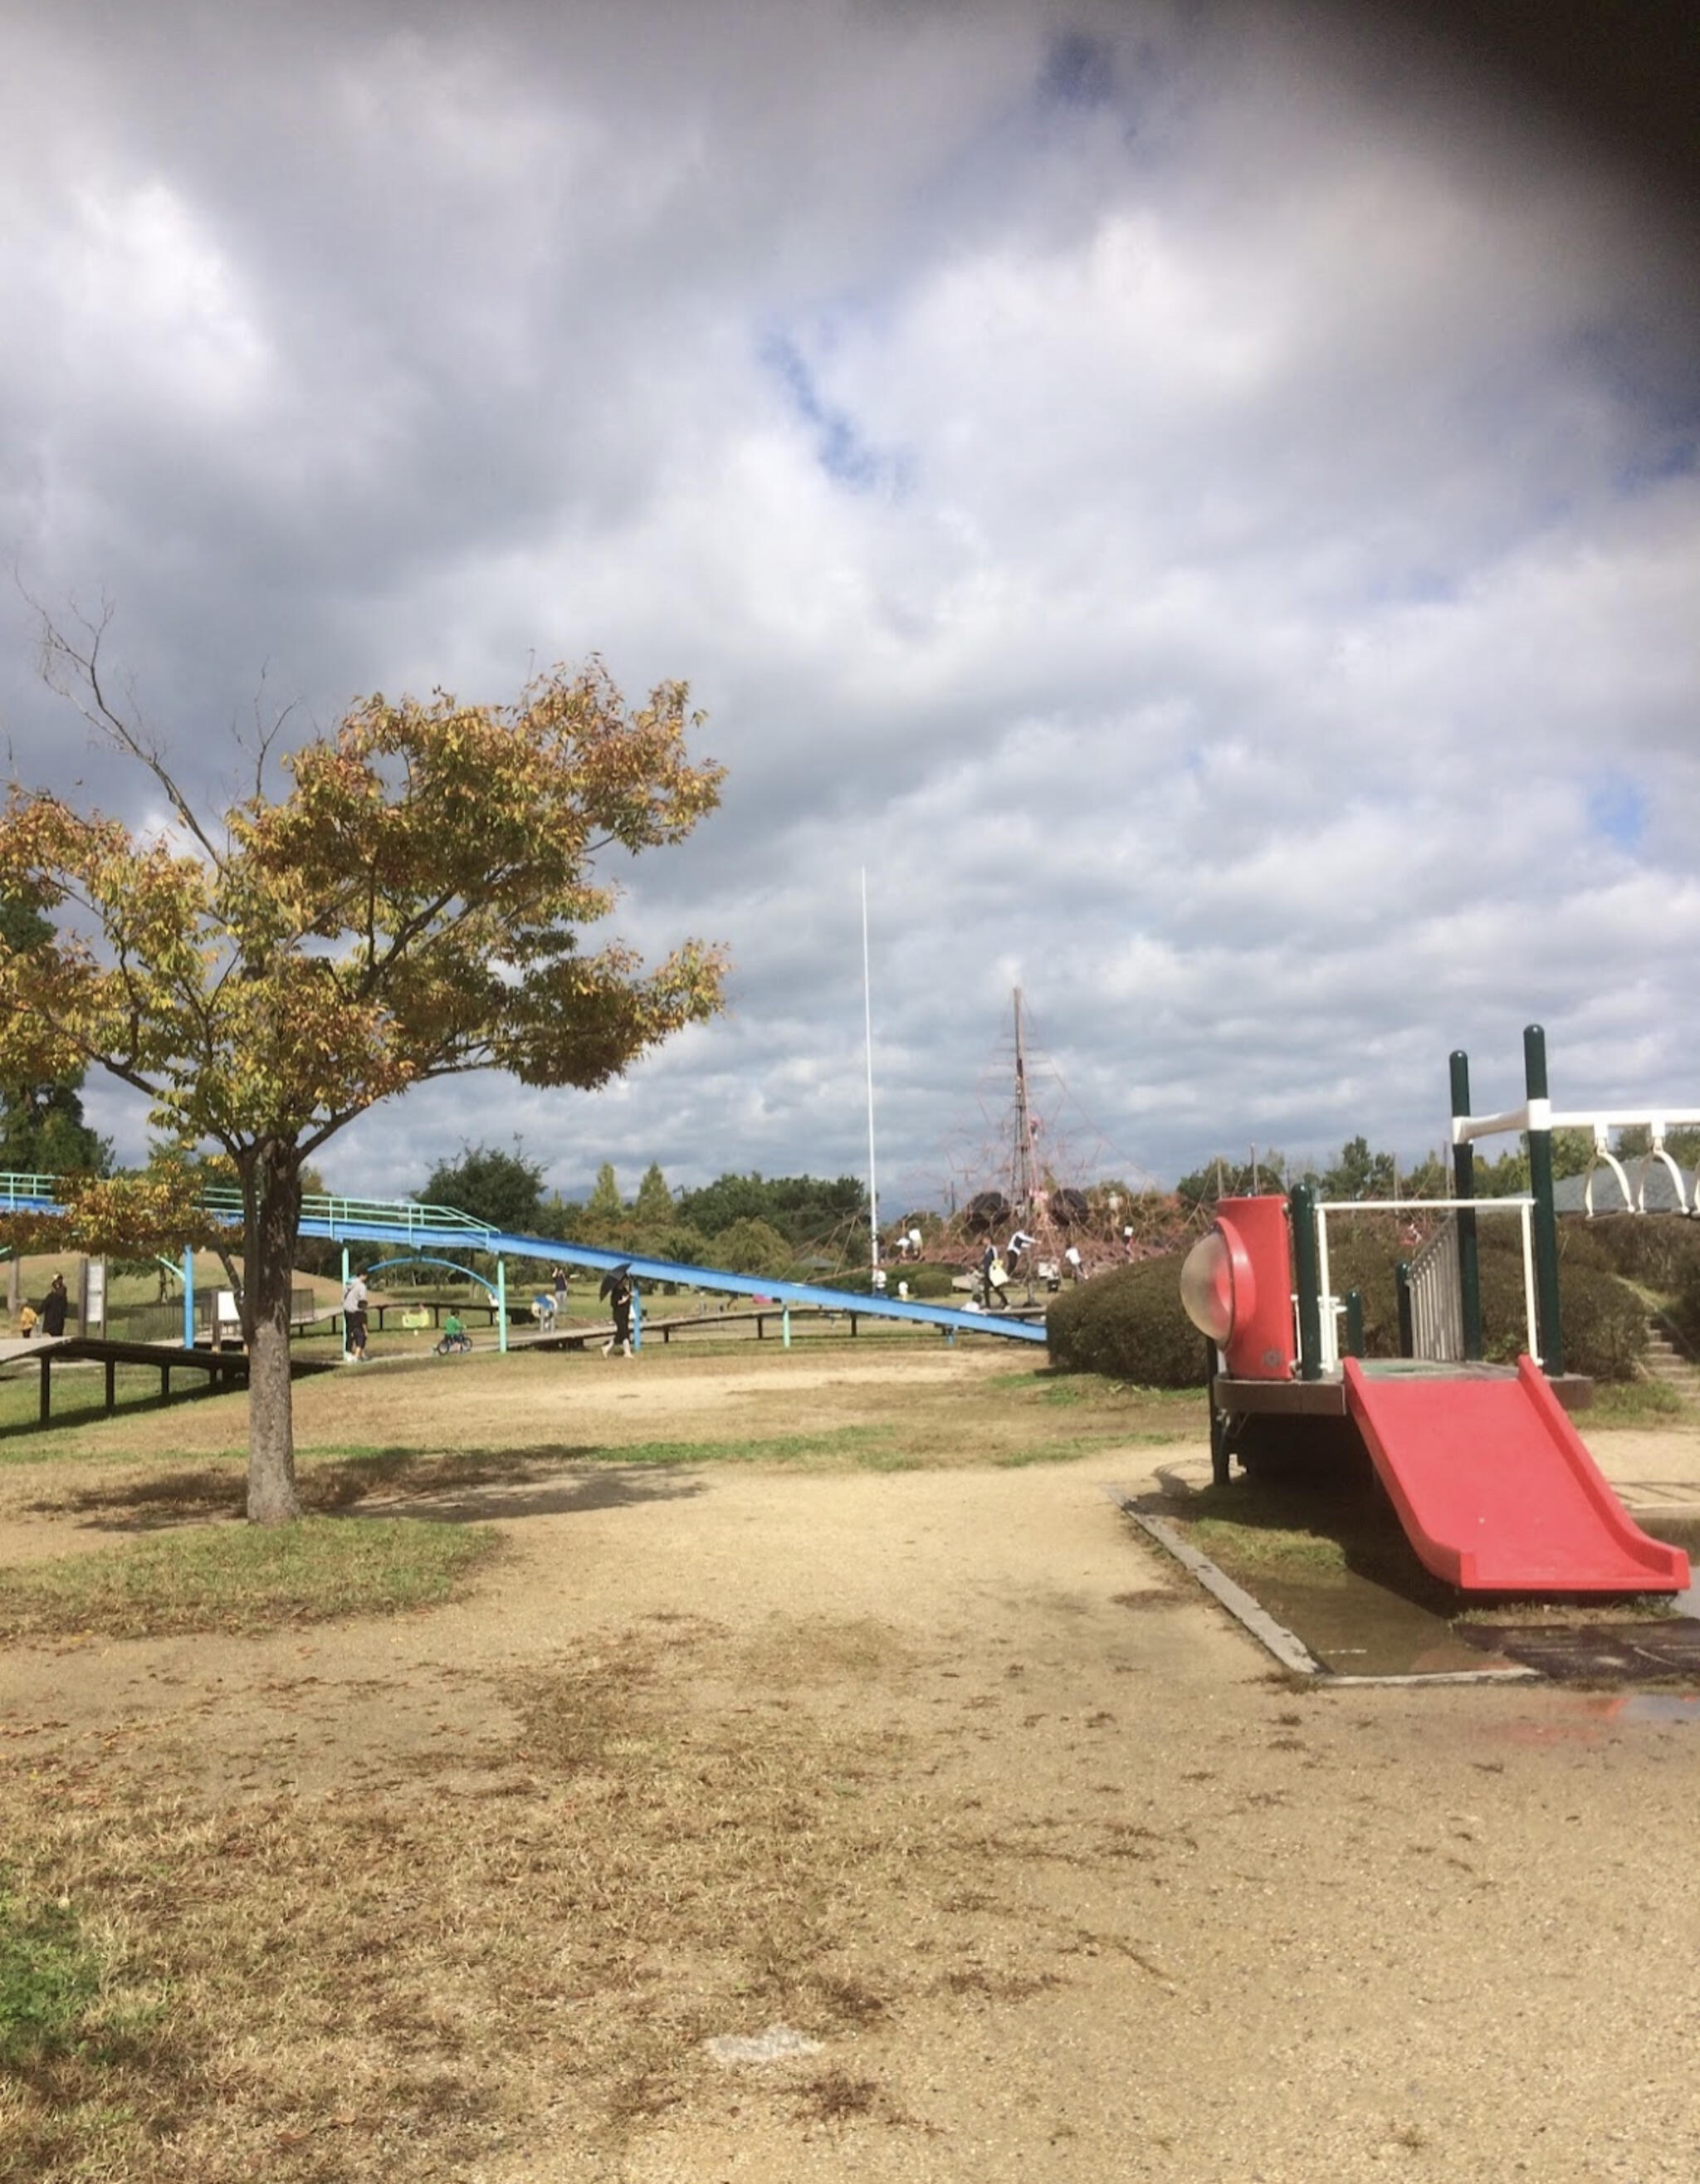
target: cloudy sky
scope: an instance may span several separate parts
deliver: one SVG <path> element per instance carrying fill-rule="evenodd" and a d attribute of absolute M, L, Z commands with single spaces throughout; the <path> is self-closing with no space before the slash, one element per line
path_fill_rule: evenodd
<path fill-rule="evenodd" d="M 1439 1140 L 1450 1048 L 1469 1048 L 1482 1107 L 1517 1097 L 1524 1023 L 1546 1023 L 1558 1100 L 1700 1103 L 1700 352 L 1694 242 L 1634 147 L 1569 132 L 1524 85 L 1343 9 L 1108 0 L 485 0 L 485 5 L 13 5 L 0 106 L 0 548 L 26 593 L 61 615 L 112 603 L 108 647 L 180 772 L 216 802 L 257 700 L 322 730 L 364 691 L 512 697 L 534 663 L 601 652 L 629 694 L 681 676 L 709 716 L 699 747 L 729 767 L 724 807 L 688 847 L 631 866 L 616 928 L 652 950 L 689 932 L 730 943 L 730 1009 L 598 1096 L 529 1092 L 495 1077 L 435 1088 L 352 1127 L 321 1163 L 335 1189 L 406 1193 L 465 1141 L 522 1145 L 572 1195 L 610 1158 L 628 1192 L 652 1159 L 677 1185 L 733 1168 L 831 1173 L 866 1169 L 861 873 L 867 872 L 881 1202 L 936 1200 L 989 1156 L 1004 1117 L 1013 989 L 1025 993 L 1039 1098 L 1062 1165 L 1160 1180 L 1250 1143 L 1324 1156 L 1357 1131 L 1410 1157 Z M 37 678 L 30 608 L 9 584 L 0 599 L 0 717 L 14 774 L 146 822 L 149 798 Z M 91 1081 L 90 1117 L 138 1156 L 140 1112 Z"/>

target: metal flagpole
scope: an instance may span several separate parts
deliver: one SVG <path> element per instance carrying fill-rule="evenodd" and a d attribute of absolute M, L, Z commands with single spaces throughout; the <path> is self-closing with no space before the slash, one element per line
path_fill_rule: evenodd
<path fill-rule="evenodd" d="M 875 1144 L 871 1000 L 867 883 L 865 866 L 861 874 L 864 984 L 870 1206 L 871 1269 L 878 1269 L 879 1252 Z"/>

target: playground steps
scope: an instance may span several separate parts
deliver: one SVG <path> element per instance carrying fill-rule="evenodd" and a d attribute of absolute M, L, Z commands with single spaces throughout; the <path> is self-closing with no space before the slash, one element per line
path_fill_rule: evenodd
<path fill-rule="evenodd" d="M 1678 1347 L 1657 1319 L 1648 1319 L 1647 1346 L 1641 1364 L 1647 1377 L 1659 1381 L 1689 1402 L 1700 1404 L 1700 1369 Z"/>

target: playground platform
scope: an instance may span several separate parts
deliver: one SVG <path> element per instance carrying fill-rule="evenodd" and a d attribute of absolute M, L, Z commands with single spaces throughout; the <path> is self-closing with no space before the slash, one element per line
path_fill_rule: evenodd
<path fill-rule="evenodd" d="M 158 1370 L 160 1376 L 160 1402 L 171 1401 L 173 1374 L 178 1376 L 181 1396 L 184 1375 L 201 1375 L 200 1392 L 247 1387 L 248 1378 L 248 1355 L 239 1348 L 197 1347 L 67 1336 L 0 1340 L 0 1373 L 13 1378 L 33 1363 L 39 1370 L 39 1423 L 45 1426 L 52 1422 L 52 1388 L 55 1366 L 100 1365 L 104 1373 L 104 1410 L 109 1414 L 116 1410 L 116 1372 L 120 1365 Z M 291 1358 L 292 1378 L 334 1368 L 337 1360 Z"/>

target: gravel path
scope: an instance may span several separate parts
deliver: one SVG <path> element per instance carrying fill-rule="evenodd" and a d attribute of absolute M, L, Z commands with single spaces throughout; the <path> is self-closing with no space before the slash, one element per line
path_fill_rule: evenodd
<path fill-rule="evenodd" d="M 666 2107 L 629 2123 L 618 2148 L 586 2135 L 570 2070 L 538 2086 L 526 2131 L 462 2173 L 479 2184 L 801 2184 L 813 2179 L 992 2184 L 1157 2178 L 1195 2184 L 1346 2184 L 1362 2179 L 1691 2181 L 1700 2171 L 1693 2060 L 1700 2035 L 1700 1889 L 1694 1856 L 1700 1721 L 1643 1718 L 1621 1696 L 1547 1689 L 1299 1690 L 1147 1546 L 1117 1506 L 1163 1465 L 1208 1463 L 1202 1451 L 1142 1448 L 1056 1465 L 895 1473 L 709 1466 L 644 1481 L 563 1478 L 483 1496 L 512 1553 L 475 1600 L 425 1618 L 246 1642 L 138 1645 L 14 1655 L 3 1664 L 8 1721 L 56 1737 L 155 1739 L 197 1795 L 237 1790 L 261 1772 L 312 1792 L 378 1772 L 432 1741 L 461 1739 L 471 1769 L 512 1736 L 504 1680 L 645 1630 L 685 1629 L 660 1696 L 683 1731 L 726 1736 L 757 1717 L 868 1740 L 885 1755 L 859 1785 L 866 1825 L 905 1851 L 878 1902 L 839 1938 L 839 1970 L 872 1998 L 860 2021 L 780 2028 L 767 2061 L 692 2051 Z M 1700 1435 L 1597 1435 L 1601 1460 L 1643 1507 L 1700 1496 Z M 774 2029 L 728 2005 L 714 2032 L 749 2041 Z M 666 1416 L 660 1378 L 619 1391 Z M 658 1998 L 690 1968 L 657 1964 Z"/>

